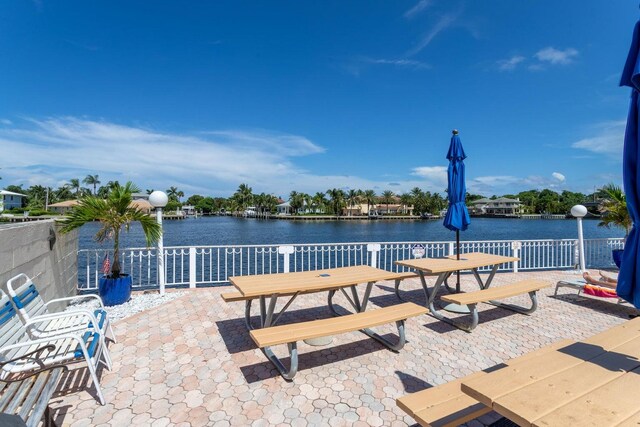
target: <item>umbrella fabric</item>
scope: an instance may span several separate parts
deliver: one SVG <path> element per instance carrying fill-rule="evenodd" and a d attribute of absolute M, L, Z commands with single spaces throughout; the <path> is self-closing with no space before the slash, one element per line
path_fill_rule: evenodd
<path fill-rule="evenodd" d="M 465 202 L 466 193 L 465 174 L 465 167 L 463 161 L 466 157 L 462 144 L 458 135 L 454 134 L 451 139 L 450 147 L 446 157 L 449 161 L 448 174 L 448 194 L 449 204 L 447 212 L 444 219 L 443 225 L 447 228 L 453 231 L 465 231 L 470 223 L 470 217 Z"/>
<path fill-rule="evenodd" d="M 640 88 L 640 20 L 635 27 L 631 46 L 621 79 L 620 86 L 628 86 L 632 88 L 631 98 L 625 134 L 623 158 L 623 180 L 628 210 L 633 224 L 632 229 L 626 241 L 616 290 L 618 296 L 633 304 L 636 308 L 640 308 L 640 291 L 639 244 L 640 237 L 637 225 L 640 218 L 640 173 L 638 169 L 639 161 L 639 154 L 638 145 L 640 141 L 638 131 L 639 115 L 640 109 L 638 103 L 639 99 L 638 92 Z"/>

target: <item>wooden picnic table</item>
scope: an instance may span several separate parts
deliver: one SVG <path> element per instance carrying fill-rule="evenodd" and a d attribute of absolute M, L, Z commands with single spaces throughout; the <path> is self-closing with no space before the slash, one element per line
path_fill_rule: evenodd
<path fill-rule="evenodd" d="M 391 272 L 364 265 L 302 272 L 229 277 L 230 281 L 238 290 L 246 301 L 245 319 L 252 338 L 285 379 L 290 380 L 296 375 L 298 364 L 297 341 L 306 339 L 323 337 L 358 330 L 375 339 L 393 351 L 399 351 L 406 344 L 404 323 L 407 318 L 423 314 L 428 310 L 413 303 L 400 304 L 365 312 L 373 285 L 376 281 L 393 280 L 407 276 L 406 273 Z M 298 295 L 328 291 L 328 304 L 331 311 L 337 318 L 322 319 L 278 326 L 274 326 Z M 386 323 L 395 323 L 398 329 L 398 341 L 394 342 L 370 329 Z M 337 311 L 333 303 L 333 297 L 337 291 L 341 291 L 355 312 L 346 314 Z M 290 367 L 286 369 L 282 362 L 271 350 L 270 346 L 287 343 L 290 355 Z M 260 299 L 260 329 L 253 328 L 250 318 L 250 304 L 252 299 Z M 277 301 L 280 296 L 290 297 L 278 314 L 274 316 Z M 358 294 L 357 285 L 367 283 L 362 297 Z M 345 289 L 350 289 L 350 296 Z"/>
<path fill-rule="evenodd" d="M 461 389 L 465 393 L 521 426 L 631 426 L 640 424 L 640 404 L 636 393 L 640 388 L 640 318 L 630 321 L 580 342 L 574 342 L 563 347 L 549 351 L 542 349 L 530 354 L 526 362 L 513 367 L 508 366 L 485 375 L 463 380 Z"/>
<path fill-rule="evenodd" d="M 478 314 L 475 306 L 477 302 L 488 302 L 492 304 L 523 313 L 531 313 L 536 307 L 535 290 L 545 286 L 538 282 L 534 283 L 523 283 L 511 285 L 511 292 L 505 287 L 501 287 L 502 291 L 490 293 L 488 290 L 500 265 L 505 263 L 519 261 L 516 257 L 479 253 L 466 253 L 460 255 L 460 260 L 456 259 L 456 255 L 442 258 L 421 258 L 396 261 L 396 264 L 414 269 L 418 272 L 425 295 L 427 306 L 434 317 L 467 331 L 474 329 L 478 322 Z M 471 270 L 481 291 L 466 295 L 475 299 L 469 302 L 472 318 L 471 324 L 467 325 L 443 316 L 435 305 L 435 299 L 441 287 L 452 274 L 462 270 Z M 531 295 L 532 303 L 532 308 L 526 308 L 500 303 L 494 300 L 527 292 Z M 425 279 L 425 275 L 438 275 L 433 288 L 430 292 Z M 488 277 L 483 281 L 478 271 L 482 267 L 491 267 Z M 396 295 L 401 299 L 398 283 L 396 285 Z"/>
<path fill-rule="evenodd" d="M 230 283 L 246 298 L 254 298 L 260 300 L 260 327 L 268 327 L 274 325 L 298 295 L 320 292 L 329 292 L 328 305 L 333 314 L 340 315 L 333 305 L 333 297 L 337 291 L 341 291 L 356 312 L 363 312 L 366 308 L 374 282 L 396 279 L 399 274 L 365 265 L 360 266 L 344 267 L 301 272 L 253 275 L 247 276 L 234 276 L 229 278 Z M 277 299 L 282 296 L 290 297 L 278 315 L 274 319 L 274 315 Z M 367 283 L 362 299 L 358 294 L 356 286 L 363 283 Z M 350 291 L 351 296 L 346 292 L 347 287 Z M 267 307 L 267 299 L 269 299 L 269 303 Z"/>

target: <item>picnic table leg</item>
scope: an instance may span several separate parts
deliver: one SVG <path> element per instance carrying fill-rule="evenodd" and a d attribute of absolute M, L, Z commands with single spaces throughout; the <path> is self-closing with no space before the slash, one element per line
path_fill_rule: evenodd
<path fill-rule="evenodd" d="M 395 321 L 398 329 L 398 336 L 399 338 L 397 343 L 393 343 L 387 339 L 379 335 L 369 328 L 366 328 L 359 330 L 364 333 L 370 337 L 376 340 L 391 350 L 397 352 L 403 348 L 406 342 L 405 327 L 405 320 Z"/>
<path fill-rule="evenodd" d="M 342 287 L 340 289 L 346 298 L 349 303 L 356 312 L 364 312 L 367 306 L 374 282 L 368 282 L 361 302 L 355 285 L 349 287 L 351 291 L 352 296 L 350 297 L 348 293 Z M 333 298 L 338 290 L 331 290 L 328 294 L 328 305 L 333 315 L 337 316 L 341 315 L 336 309 L 333 303 Z"/>
<path fill-rule="evenodd" d="M 254 329 L 251 323 L 251 308 L 252 300 L 246 300 L 245 303 L 245 325 L 248 331 Z"/>
<path fill-rule="evenodd" d="M 467 332 L 471 332 L 477 325 L 479 321 L 478 313 L 476 304 L 472 304 L 468 305 L 471 317 L 471 323 L 467 325 L 444 316 L 440 312 L 435 306 L 435 298 L 439 289 L 445 281 L 452 273 L 452 272 L 441 273 L 435 283 L 433 290 L 429 292 L 422 272 L 420 272 L 421 279 L 423 282 L 423 286 L 427 295 L 427 305 L 430 311 L 430 314 L 437 319 L 445 322 Z"/>
<path fill-rule="evenodd" d="M 498 307 L 507 309 L 523 314 L 530 314 L 536 311 L 538 303 L 537 302 L 537 291 L 533 291 L 528 293 L 531 300 L 531 307 L 524 307 L 492 300 L 487 302 L 487 303 Z"/>
<path fill-rule="evenodd" d="M 290 368 L 286 369 L 278 357 L 271 351 L 270 347 L 265 347 L 261 350 L 272 363 L 280 373 L 285 380 L 291 381 L 297 372 L 298 368 L 298 361 L 297 342 L 288 343 L 288 348 L 290 356 Z"/>
<path fill-rule="evenodd" d="M 499 265 L 495 264 L 492 268 L 492 269 L 484 284 L 478 272 L 477 268 L 472 269 L 472 271 L 481 290 L 487 289 L 489 288 L 496 273 L 498 269 Z"/>

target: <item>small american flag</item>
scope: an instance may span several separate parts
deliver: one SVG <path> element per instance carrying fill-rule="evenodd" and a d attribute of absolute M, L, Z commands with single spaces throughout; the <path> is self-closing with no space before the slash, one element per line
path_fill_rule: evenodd
<path fill-rule="evenodd" d="M 101 272 L 106 275 L 110 273 L 111 267 L 111 263 L 109 258 L 109 254 L 107 253 L 104 258 L 102 265 Z"/>

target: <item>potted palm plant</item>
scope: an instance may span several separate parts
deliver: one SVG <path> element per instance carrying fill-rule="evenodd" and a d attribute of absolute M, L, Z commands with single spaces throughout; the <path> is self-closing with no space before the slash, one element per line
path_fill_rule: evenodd
<path fill-rule="evenodd" d="M 613 225 L 624 229 L 625 233 L 624 242 L 626 240 L 632 227 L 632 222 L 627 207 L 625 194 L 620 187 L 613 184 L 609 184 L 602 188 L 605 196 L 604 200 L 600 203 L 599 210 L 602 215 L 601 222 L 597 225 L 609 228 Z M 620 268 L 620 262 L 622 257 L 623 249 L 613 249 L 612 256 L 615 264 Z"/>
<path fill-rule="evenodd" d="M 61 232 L 67 232 L 76 229 L 89 222 L 98 221 L 102 224 L 94 239 L 100 243 L 112 239 L 114 243 L 112 257 L 111 274 L 103 276 L 99 281 L 99 292 L 105 305 L 116 305 L 121 304 L 129 300 L 131 294 L 132 282 L 131 276 L 121 273 L 119 250 L 120 244 L 120 233 L 123 229 L 127 232 L 132 222 L 140 222 L 148 246 L 152 246 L 161 236 L 161 227 L 153 218 L 138 208 L 131 205 L 133 193 L 141 191 L 133 183 L 128 182 L 123 186 L 115 184 L 105 199 L 92 195 L 81 198 L 79 202 L 62 222 L 63 226 Z"/>

